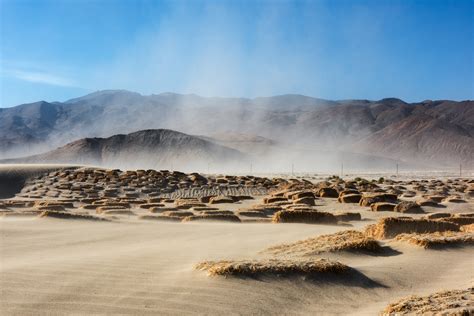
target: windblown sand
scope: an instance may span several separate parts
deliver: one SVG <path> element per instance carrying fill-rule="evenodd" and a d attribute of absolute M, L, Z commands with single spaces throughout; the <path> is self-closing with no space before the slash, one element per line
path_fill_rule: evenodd
<path fill-rule="evenodd" d="M 414 201 L 428 194 L 435 196 L 447 186 L 446 196 L 462 195 L 463 203 L 441 201 L 439 206 L 422 206 L 424 213 L 407 215 L 416 220 L 435 212 L 468 214 L 474 212 L 472 199 L 468 197 L 472 183 L 453 180 L 449 183 L 429 180 L 399 183 L 386 183 L 380 186 L 362 181 L 352 184 L 333 179 L 320 189 L 299 181 L 272 188 L 281 180 L 253 179 L 245 186 L 202 190 L 192 186 L 180 189 L 177 181 L 176 191 L 164 193 L 167 198 L 161 199 L 148 186 L 138 187 L 132 182 L 117 188 L 112 185 L 104 185 L 84 178 L 82 192 L 73 180 L 68 187 L 65 180 L 39 179 L 16 197 L 0 201 L 1 217 L 0 224 L 0 312 L 5 315 L 112 314 L 153 315 L 237 314 L 252 315 L 297 315 L 333 314 L 378 315 L 390 304 L 415 294 L 421 297 L 452 289 L 472 288 L 474 247 L 446 247 L 439 250 L 425 249 L 395 240 L 388 232 L 407 233 L 396 224 L 389 223 L 381 228 L 381 239 L 376 241 L 363 233 L 368 225 L 375 224 L 387 217 L 402 217 L 408 214 L 393 211 L 373 212 L 370 206 L 338 202 L 337 193 L 353 186 L 363 194 L 368 190 L 399 191 L 398 198 Z M 361 216 L 347 216 L 335 222 L 321 224 L 277 222 L 272 224 L 272 216 L 279 211 L 291 212 L 291 208 L 304 208 L 304 212 L 323 212 L 332 214 L 357 213 Z M 253 194 L 253 200 L 244 199 L 209 205 L 196 199 L 208 200 L 207 192 L 225 192 Z M 259 271 L 258 276 L 265 274 L 265 279 L 257 278 L 224 277 L 228 270 L 240 265 L 247 271 Z M 326 273 L 319 263 L 340 262 L 350 273 Z M 268 193 L 286 189 L 297 191 L 265 205 L 263 198 L 277 197 Z M 193 220 L 183 223 L 181 215 L 203 216 L 213 215 L 215 221 Z M 389 250 L 370 252 L 339 251 L 359 248 L 375 249 L 377 244 Z M 468 225 L 449 223 L 460 231 L 445 234 L 467 234 Z M 229 222 L 222 216 L 234 214 L 241 222 Z M 282 251 L 277 255 L 260 251 L 271 247 Z M 281 277 L 289 269 L 302 277 Z M 45 198 L 54 202 L 44 203 L 38 192 L 55 196 Z M 236 181 L 240 179 L 219 177 L 215 182 Z M 417 187 L 415 196 L 404 198 L 404 194 Z M 224 275 L 206 276 L 214 268 Z M 311 271 L 320 272 L 315 278 L 305 278 Z M 409 220 L 407 225 L 417 231 L 418 227 Z M 425 229 L 410 237 L 419 237 Z M 448 226 L 429 224 L 432 228 Z M 260 182 L 269 187 L 257 187 Z"/>

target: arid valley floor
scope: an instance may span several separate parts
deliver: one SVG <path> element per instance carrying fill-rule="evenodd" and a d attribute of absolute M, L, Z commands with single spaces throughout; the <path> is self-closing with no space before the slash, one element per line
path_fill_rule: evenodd
<path fill-rule="evenodd" d="M 143 170 L 124 171 L 76 166 L 42 165 L 2 165 L 0 169 L 0 313 L 11 315 L 99 314 L 174 315 L 209 314 L 278 315 L 372 315 L 435 314 L 472 315 L 474 311 L 474 180 L 472 176 L 418 175 L 356 177 L 314 176 L 250 176 L 187 174 L 175 171 Z"/>

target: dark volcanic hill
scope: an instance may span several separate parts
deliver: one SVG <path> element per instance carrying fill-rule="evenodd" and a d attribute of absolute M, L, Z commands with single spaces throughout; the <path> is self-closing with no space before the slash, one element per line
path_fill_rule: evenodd
<path fill-rule="evenodd" d="M 348 152 L 354 152 L 435 166 L 453 166 L 461 162 L 472 165 L 474 160 L 474 101 L 428 101 L 417 103 L 407 103 L 394 97 L 377 101 L 361 100 L 330 101 L 298 95 L 287 95 L 254 99 L 238 98 L 207 98 L 194 95 L 184 95 L 169 93 L 146 96 L 122 90 L 111 90 L 97 92 L 61 103 L 38 102 L 0 110 L 0 156 L 7 157 L 36 153 L 54 148 L 80 138 L 104 137 L 146 129 L 166 128 L 196 135 L 255 135 L 255 143 L 248 139 L 241 143 L 231 140 L 233 145 L 244 146 L 248 149 L 254 147 L 260 152 L 265 152 L 260 146 L 275 145 L 274 141 L 282 146 L 295 145 L 313 150 Z M 262 142 L 260 136 L 270 141 Z M 226 145 L 227 140 L 218 143 Z"/>
<path fill-rule="evenodd" d="M 231 167 L 245 162 L 246 156 L 238 151 L 197 137 L 166 129 L 144 130 L 125 135 L 121 134 L 106 138 L 87 138 L 78 140 L 56 149 L 42 154 L 21 158 L 4 160 L 3 163 L 62 163 L 102 165 L 111 167 L 134 168 L 178 168 L 182 170 L 203 169 L 208 165 L 227 165 Z"/>

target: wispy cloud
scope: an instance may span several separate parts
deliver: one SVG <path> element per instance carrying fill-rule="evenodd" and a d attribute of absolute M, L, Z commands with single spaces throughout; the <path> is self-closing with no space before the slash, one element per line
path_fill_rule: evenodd
<path fill-rule="evenodd" d="M 39 83 L 58 86 L 75 87 L 76 85 L 73 80 L 60 76 L 50 73 L 40 71 L 20 70 L 10 70 L 5 72 L 6 74 L 15 78 L 26 81 Z"/>

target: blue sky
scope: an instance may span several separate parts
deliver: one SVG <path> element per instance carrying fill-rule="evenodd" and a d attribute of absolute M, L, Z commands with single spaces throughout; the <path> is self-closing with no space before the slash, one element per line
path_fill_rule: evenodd
<path fill-rule="evenodd" d="M 296 93 L 330 99 L 346 99 L 350 98 L 379 99 L 386 97 L 398 97 L 408 101 L 421 101 L 427 99 L 474 99 L 474 1 L 408 1 L 356 1 L 341 0 L 323 1 L 187 1 L 78 0 L 50 1 L 0 0 L 1 22 L 0 52 L 1 108 L 39 100 L 62 101 L 94 91 L 106 89 L 126 89 L 146 94 L 166 92 L 194 93 L 206 96 L 240 96 L 249 97 Z"/>

